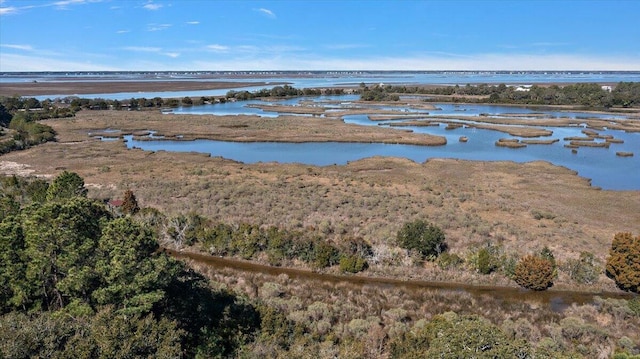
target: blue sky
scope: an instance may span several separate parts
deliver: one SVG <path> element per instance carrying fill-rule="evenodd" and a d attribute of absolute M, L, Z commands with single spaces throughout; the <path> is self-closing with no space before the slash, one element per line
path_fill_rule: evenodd
<path fill-rule="evenodd" d="M 0 72 L 23 71 L 113 71 L 268 70 L 640 70 L 640 1 L 631 0 L 587 1 L 507 1 L 409 1 L 357 1 L 343 0 L 307 1 L 103 0 L 0 0 Z"/>

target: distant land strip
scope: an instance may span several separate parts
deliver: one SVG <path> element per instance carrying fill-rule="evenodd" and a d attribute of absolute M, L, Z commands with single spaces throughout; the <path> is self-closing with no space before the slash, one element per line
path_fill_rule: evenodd
<path fill-rule="evenodd" d="M 53 94 L 58 95 L 73 95 L 130 92 L 152 92 L 175 91 L 186 91 L 209 90 L 226 89 L 246 87 L 282 85 L 286 83 L 260 82 L 210 81 L 99 81 L 77 82 L 66 81 L 62 82 L 39 82 L 17 83 L 0 83 L 0 96 L 36 96 Z"/>

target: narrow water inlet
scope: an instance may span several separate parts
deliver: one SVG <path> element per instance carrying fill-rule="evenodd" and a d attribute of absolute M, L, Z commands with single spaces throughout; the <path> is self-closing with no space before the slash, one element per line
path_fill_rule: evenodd
<path fill-rule="evenodd" d="M 430 290 L 437 291 L 465 293 L 475 298 L 491 298 L 502 303 L 512 303 L 525 302 L 547 307 L 554 312 L 558 313 L 573 305 L 596 304 L 596 298 L 629 299 L 633 298 L 633 294 L 620 292 L 589 292 L 550 290 L 542 291 L 532 291 L 520 288 L 488 285 L 476 285 L 460 283 L 413 280 L 405 280 L 390 278 L 327 274 L 301 269 L 271 266 L 252 262 L 198 253 L 180 251 L 164 248 L 164 252 L 178 259 L 186 259 L 218 269 L 227 268 L 245 272 L 256 273 L 275 277 L 284 274 L 294 279 L 341 284 L 346 283 L 359 286 L 379 287 L 384 289 L 395 288 L 410 292 Z"/>

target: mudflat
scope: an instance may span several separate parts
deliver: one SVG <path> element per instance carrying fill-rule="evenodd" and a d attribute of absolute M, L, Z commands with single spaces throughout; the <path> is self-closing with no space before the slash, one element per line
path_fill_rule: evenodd
<path fill-rule="evenodd" d="M 73 95 L 106 93 L 135 92 L 189 91 L 206 90 L 227 89 L 254 86 L 259 86 L 268 85 L 273 87 L 276 83 L 258 82 L 214 81 L 97 81 L 80 82 L 70 81 L 59 81 L 57 82 L 4 83 L 0 83 L 0 96 L 36 96 L 52 94 L 61 95 Z"/>

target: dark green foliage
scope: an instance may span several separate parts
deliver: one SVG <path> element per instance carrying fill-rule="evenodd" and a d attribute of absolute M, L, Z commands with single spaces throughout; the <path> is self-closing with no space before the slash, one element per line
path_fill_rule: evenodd
<path fill-rule="evenodd" d="M 21 303 L 25 302 L 24 293 L 26 267 L 22 259 L 25 247 L 24 238 L 22 227 L 16 217 L 6 217 L 0 224 L 0 305 L 0 313 L 4 313 L 15 307 L 21 307 Z"/>
<path fill-rule="evenodd" d="M 623 290 L 638 293 L 640 289 L 640 236 L 633 237 L 631 233 L 626 232 L 616 233 L 612 242 L 606 264 L 606 272 L 607 276 L 613 279 L 618 287 Z"/>
<path fill-rule="evenodd" d="M 260 313 L 261 321 L 260 325 L 261 329 L 260 334 L 260 341 L 272 343 L 284 349 L 288 349 L 289 345 L 293 340 L 294 335 L 295 323 L 287 318 L 286 313 L 269 306 L 263 306 L 258 307 Z"/>
<path fill-rule="evenodd" d="M 516 283 L 525 288 L 533 290 L 545 290 L 553 285 L 553 281 L 555 274 L 553 263 L 548 259 L 537 256 L 529 255 L 522 258 L 515 267 L 514 279 Z"/>
<path fill-rule="evenodd" d="M 86 197 L 88 191 L 84 186 L 84 180 L 77 173 L 73 172 L 64 171 L 56 177 L 51 185 L 47 188 L 46 200 L 51 201 L 64 199 L 68 199 L 79 196 L 82 197 Z"/>
<path fill-rule="evenodd" d="M 406 249 L 415 251 L 420 254 L 422 258 L 428 257 L 435 258 L 445 250 L 445 237 L 444 233 L 439 227 L 422 220 L 415 220 L 415 221 L 405 223 L 403 227 L 397 232 L 397 244 L 401 247 Z"/>
<path fill-rule="evenodd" d="M 158 245 L 150 230 L 136 223 L 129 217 L 112 220 L 103 230 L 98 243 L 99 252 L 95 264 L 96 273 L 100 279 L 100 286 L 92 294 L 92 298 L 100 305 L 110 304 L 117 306 L 119 312 L 127 315 L 149 313 L 157 302 L 163 299 L 168 282 L 181 269 L 165 256 L 155 256 Z"/>
<path fill-rule="evenodd" d="M 239 347 L 252 340 L 256 332 L 260 327 L 260 316 L 258 311 L 251 305 L 231 294 L 223 291 L 219 292 L 213 292 L 202 275 L 185 266 L 180 262 L 182 269 L 173 276 L 166 289 L 166 295 L 160 303 L 156 311 L 166 317 L 175 321 L 178 327 L 186 332 L 182 340 L 182 344 L 186 357 L 232 357 Z"/>
<path fill-rule="evenodd" d="M 126 190 L 124 194 L 123 202 L 121 208 L 122 213 L 126 215 L 135 215 L 140 209 L 137 200 L 135 196 L 131 190 Z"/>
<path fill-rule="evenodd" d="M 69 298 L 78 298 L 87 303 L 91 289 L 95 286 L 94 256 L 101 230 L 102 219 L 109 219 L 109 214 L 102 205 L 82 197 L 74 197 L 65 202 L 49 202 L 41 207 L 29 208 L 24 212 L 25 260 L 27 266 L 26 277 L 30 286 L 25 289 L 29 295 L 29 302 L 21 304 L 48 310 L 62 308 L 69 303 Z"/>
<path fill-rule="evenodd" d="M 31 113 L 23 112 L 19 112 L 13 115 L 8 127 L 13 133 L 13 138 L 4 140 L 0 145 L 0 153 L 6 153 L 15 150 L 20 150 L 49 141 L 55 140 L 55 131 L 49 126 L 36 122 L 36 117 Z"/>
<path fill-rule="evenodd" d="M 166 319 L 155 319 L 152 315 L 126 318 L 115 314 L 107 307 L 94 316 L 84 317 L 74 317 L 47 312 L 29 314 L 13 313 L 5 315 L 0 319 L 0 351 L 0 357 L 11 358 L 45 357 L 50 358 L 108 358 L 149 357 L 182 358 L 180 340 L 184 333 L 176 327 L 176 323 Z"/>
<path fill-rule="evenodd" d="M 366 87 L 360 88 L 361 97 L 360 99 L 364 101 L 399 101 L 399 95 L 392 93 L 393 86 L 375 86 L 371 88 Z"/>
<path fill-rule="evenodd" d="M 360 256 L 354 255 L 346 255 L 340 257 L 339 266 L 341 271 L 349 273 L 357 273 L 362 271 L 368 268 L 368 264 L 366 260 Z"/>
<path fill-rule="evenodd" d="M 0 103 L 0 126 L 4 127 L 8 127 L 9 124 L 12 118 L 12 116 L 9 112 L 4 105 L 5 104 Z"/>
<path fill-rule="evenodd" d="M 515 86 L 480 84 L 476 85 L 432 87 L 390 86 L 392 85 L 376 86 L 370 89 L 362 84 L 359 89 L 363 100 L 385 100 L 387 96 L 397 94 L 409 94 L 414 93 L 453 96 L 452 101 L 479 102 L 504 103 L 511 104 L 567 105 L 582 106 L 592 108 L 608 108 L 613 106 L 626 107 L 637 107 L 640 103 L 640 82 L 619 82 L 610 93 L 595 83 L 581 83 L 562 86 L 542 86 L 534 85 L 530 87 L 528 91 L 517 91 Z M 473 98 L 481 95 L 481 98 Z"/>
<path fill-rule="evenodd" d="M 231 357 L 253 337 L 260 324 L 260 317 L 255 308 L 230 294 L 213 292 L 204 277 L 186 268 L 184 264 L 159 252 L 154 232 L 130 216 L 112 219 L 104 205 L 80 195 L 27 206 L 0 221 L 0 306 L 0 357 L 105 357 L 216 357 Z M 25 187 L 18 179 L 3 182 L 3 188 L 21 189 Z M 84 182 L 72 176 L 70 183 Z M 61 187 L 79 188 L 74 185 Z"/>
<path fill-rule="evenodd" d="M 481 248 L 480 248 L 476 254 L 473 258 L 473 265 L 478 273 L 485 274 L 489 274 L 500 269 L 503 263 L 504 259 L 504 255 L 501 246 L 496 246 L 491 243 L 488 243 Z"/>
<path fill-rule="evenodd" d="M 313 264 L 319 268 L 323 268 L 335 265 L 339 263 L 340 259 L 340 253 L 337 248 L 323 241 L 316 243 L 314 250 L 313 257 L 314 255 Z"/>

